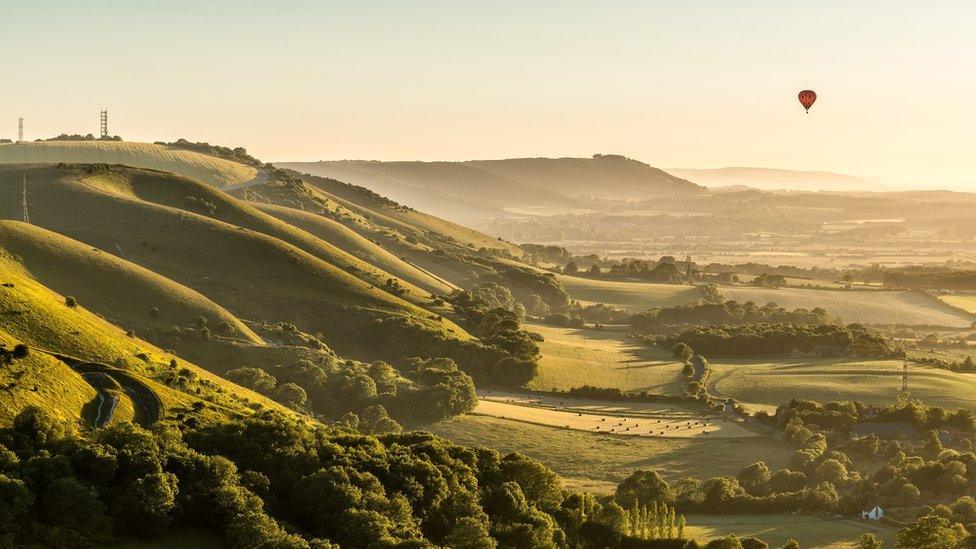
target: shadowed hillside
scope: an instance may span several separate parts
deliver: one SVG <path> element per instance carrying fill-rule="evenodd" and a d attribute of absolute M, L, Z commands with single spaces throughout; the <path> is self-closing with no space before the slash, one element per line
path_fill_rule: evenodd
<path fill-rule="evenodd" d="M 414 162 L 336 161 L 279 163 L 283 167 L 312 175 L 337 179 L 362 186 L 409 206 L 460 222 L 476 226 L 484 226 L 484 216 L 496 217 L 508 213 L 563 213 L 586 210 L 588 204 L 581 197 L 642 199 L 667 194 L 703 193 L 703 188 L 643 163 L 615 155 L 597 155 L 591 158 L 535 158 L 457 162 Z"/>

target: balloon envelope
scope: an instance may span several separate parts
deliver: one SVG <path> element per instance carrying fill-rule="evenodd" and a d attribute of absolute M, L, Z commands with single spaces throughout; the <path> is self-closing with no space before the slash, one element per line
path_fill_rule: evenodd
<path fill-rule="evenodd" d="M 808 113 L 810 108 L 816 100 L 817 96 L 815 92 L 811 90 L 804 90 L 798 93 L 798 98 L 800 102 Z"/>

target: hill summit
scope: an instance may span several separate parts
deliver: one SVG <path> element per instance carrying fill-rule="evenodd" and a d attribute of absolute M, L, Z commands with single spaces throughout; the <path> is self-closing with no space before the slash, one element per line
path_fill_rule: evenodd
<path fill-rule="evenodd" d="M 486 217 L 514 214 L 550 214 L 586 210 L 590 203 L 585 199 L 643 199 L 676 194 L 695 194 L 707 192 L 705 188 L 639 161 L 622 156 L 597 154 L 589 158 L 526 158 L 448 162 L 345 160 L 310 162 L 277 162 L 278 166 L 317 176 L 337 179 L 366 187 L 391 199 L 457 222 L 479 225 Z"/>

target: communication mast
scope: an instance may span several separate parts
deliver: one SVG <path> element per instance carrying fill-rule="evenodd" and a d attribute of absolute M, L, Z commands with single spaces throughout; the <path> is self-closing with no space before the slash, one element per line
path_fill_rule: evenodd
<path fill-rule="evenodd" d="M 108 110 L 103 108 L 100 112 L 100 135 L 102 138 L 106 138 L 109 136 L 108 129 Z"/>
<path fill-rule="evenodd" d="M 18 142 L 22 142 L 24 141 L 24 137 L 23 122 L 25 120 L 22 117 L 18 118 Z"/>

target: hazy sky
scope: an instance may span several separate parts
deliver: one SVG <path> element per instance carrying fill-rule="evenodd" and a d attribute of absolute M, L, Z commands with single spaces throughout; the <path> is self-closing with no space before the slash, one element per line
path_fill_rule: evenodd
<path fill-rule="evenodd" d="M 67 132 L 97 133 L 99 107 L 109 106 L 112 132 L 132 141 L 186 138 L 244 147 L 266 160 L 369 159 L 457 159 L 621 153 L 662 167 L 756 166 L 827 170 L 939 182 L 976 181 L 976 2 L 738 1 L 356 1 L 61 1 L 0 3 L 0 137 L 14 137 L 17 115 L 24 115 L 29 139 Z M 821 96 L 808 116 L 798 104 L 795 93 L 809 86 Z"/>

